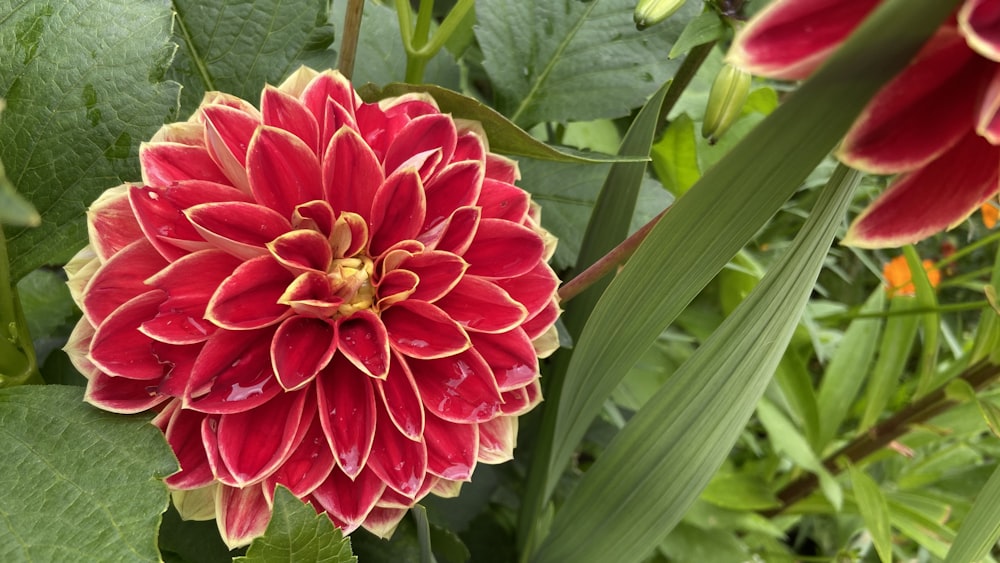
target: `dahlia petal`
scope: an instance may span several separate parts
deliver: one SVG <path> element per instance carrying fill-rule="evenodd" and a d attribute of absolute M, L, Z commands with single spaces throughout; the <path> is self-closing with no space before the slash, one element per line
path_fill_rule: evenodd
<path fill-rule="evenodd" d="M 375 507 L 368 515 L 362 525 L 369 532 L 383 539 L 389 539 L 393 534 L 399 523 L 408 511 L 408 509 Z"/>
<path fill-rule="evenodd" d="M 273 210 L 256 204 L 241 202 L 216 202 L 196 205 L 186 210 L 185 215 L 203 238 L 219 248 L 239 258 L 247 260 L 267 253 L 266 244 L 292 229 L 288 220 Z"/>
<path fill-rule="evenodd" d="M 322 174 L 325 198 L 336 212 L 346 211 L 356 213 L 367 221 L 371 214 L 371 206 L 376 192 L 383 183 L 384 173 L 376 155 L 355 130 L 348 128 L 341 128 L 332 136 L 323 158 Z"/>
<path fill-rule="evenodd" d="M 296 390 L 311 382 L 316 376 L 330 361 L 336 349 L 336 336 L 334 324 L 329 320 L 300 316 L 294 316 L 282 322 L 275 335 L 271 345 L 271 354 L 273 369 L 278 380 L 286 391 Z"/>
<path fill-rule="evenodd" d="M 90 237 L 91 245 L 101 260 L 106 261 L 125 247 L 142 238 L 143 234 L 128 201 L 127 193 L 129 184 L 123 185 L 107 190 L 96 200 L 92 204 L 87 212 L 88 230 Z"/>
<path fill-rule="evenodd" d="M 222 460 L 219 450 L 219 442 L 217 432 L 220 415 L 213 415 L 204 417 L 201 426 L 201 438 L 205 448 L 207 459 L 215 480 L 219 482 L 221 487 L 223 485 L 233 487 L 239 486 L 235 478 Z"/>
<path fill-rule="evenodd" d="M 521 224 L 527 216 L 530 206 L 530 197 L 528 193 L 514 185 L 489 179 L 483 182 L 482 192 L 477 203 L 483 210 L 483 217 L 502 219 Z"/>
<path fill-rule="evenodd" d="M 459 496 L 461 490 L 462 482 L 460 481 L 453 481 L 437 478 L 430 492 L 441 498 L 455 498 Z"/>
<path fill-rule="evenodd" d="M 457 162 L 470 160 L 479 162 L 484 168 L 486 163 L 486 156 L 488 152 L 487 137 L 484 130 L 479 122 L 456 119 L 456 126 L 458 130 L 458 135 L 455 150 L 451 160 L 453 162 Z"/>
<path fill-rule="evenodd" d="M 342 107 L 352 112 L 357 106 L 359 101 L 349 80 L 338 71 L 325 71 L 314 77 L 302 92 L 300 99 L 313 115 L 318 123 L 324 123 L 327 102 L 331 99 Z"/>
<path fill-rule="evenodd" d="M 514 184 L 521 177 L 517 161 L 504 156 L 492 153 L 487 153 L 486 158 L 486 166 L 485 170 L 486 178 L 510 184 Z"/>
<path fill-rule="evenodd" d="M 347 318 L 340 318 L 338 328 L 338 349 L 361 371 L 372 377 L 384 379 L 389 369 L 389 339 L 386 328 L 381 319 L 369 310 L 362 310 Z"/>
<path fill-rule="evenodd" d="M 363 250 L 368 241 L 368 225 L 363 217 L 355 213 L 349 212 L 343 212 L 335 221 L 329 242 L 334 257 L 341 258 L 354 256 Z"/>
<path fill-rule="evenodd" d="M 499 464 L 513 459 L 513 452 L 515 448 L 518 424 L 516 416 L 500 416 L 491 420 L 479 423 L 479 448 L 477 457 L 478 461 L 488 464 Z"/>
<path fill-rule="evenodd" d="M 404 360 L 397 355 L 391 363 L 389 372 L 385 380 L 375 380 L 382 402 L 386 409 L 390 418 L 400 432 L 405 436 L 413 440 L 418 440 L 422 437 L 424 428 L 424 409 L 415 382 Z"/>
<path fill-rule="evenodd" d="M 269 355 L 270 344 L 274 334 L 273 330 L 245 331 L 220 330 L 215 332 L 205 343 L 195 362 L 184 396 L 185 408 L 191 408 L 202 412 L 221 414 L 246 411 L 258 407 L 283 391 L 274 376 Z"/>
<path fill-rule="evenodd" d="M 420 301 L 408 300 L 396 304 L 383 312 L 381 317 L 388 333 L 389 341 L 393 349 L 409 357 L 427 360 L 456 354 L 469 348 L 470 344 L 469 337 L 459 324 L 446 313 L 435 305 Z"/>
<path fill-rule="evenodd" d="M 184 210 L 196 205 L 211 202 L 241 201 L 249 203 L 251 199 L 247 195 L 235 188 L 217 183 L 199 180 L 187 180 L 174 183 L 167 187 L 133 186 L 129 191 L 129 201 L 141 228 L 146 237 L 159 252 L 167 259 L 173 261 L 190 252 L 166 241 L 188 241 L 192 244 L 208 245 L 185 215 Z"/>
<path fill-rule="evenodd" d="M 278 300 L 279 304 L 289 305 L 296 314 L 319 318 L 325 318 L 332 317 L 343 303 L 343 299 L 337 296 L 329 278 L 326 274 L 315 271 L 306 271 L 298 276 L 287 288 Z"/>
<path fill-rule="evenodd" d="M 88 358 L 91 343 L 96 330 L 92 324 L 83 316 L 73 328 L 63 349 L 68 356 L 73 366 L 85 377 L 89 380 L 92 376 L 100 371 Z"/>
<path fill-rule="evenodd" d="M 291 308 L 279 302 L 285 290 L 293 280 L 293 276 L 270 256 L 261 256 L 248 261 L 237 267 L 229 277 L 219 285 L 208 304 L 205 317 L 217 326 L 233 330 L 246 330 L 260 328 L 274 324 L 291 314 Z"/>
<path fill-rule="evenodd" d="M 310 391 L 282 392 L 265 403 L 247 411 L 221 415 L 217 426 L 218 452 L 238 486 L 245 486 L 260 481 L 282 464 L 299 444 L 293 439 L 304 434 L 303 424 L 311 423 L 313 409 Z"/>
<path fill-rule="evenodd" d="M 409 93 L 398 97 L 384 100 L 374 104 L 362 104 L 357 107 L 356 116 L 359 129 L 363 134 L 366 142 L 370 145 L 381 161 L 386 153 L 388 146 L 397 138 L 399 131 L 415 118 L 424 115 L 439 113 L 435 103 L 430 96 L 422 93 Z"/>
<path fill-rule="evenodd" d="M 796 0 L 776 0 L 756 15 L 736 38 L 728 53 L 727 60 L 755 75 L 792 80 L 804 79 L 823 62 L 880 2 L 880 0 L 853 0 L 846 2 L 838 0 L 815 0 L 808 2 Z"/>
<path fill-rule="evenodd" d="M 377 409 L 377 424 L 371 452 L 366 465 L 391 488 L 400 494 L 412 499 L 419 490 L 427 470 L 427 450 L 423 441 L 414 441 L 399 432 L 389 417 L 386 409 Z"/>
<path fill-rule="evenodd" d="M 504 415 L 513 416 L 519 416 L 533 409 L 542 399 L 540 384 L 537 379 L 522 388 L 508 391 L 502 393 L 503 401 L 501 411 Z"/>
<path fill-rule="evenodd" d="M 449 252 L 432 250 L 415 254 L 402 261 L 399 266 L 402 270 L 394 271 L 409 271 L 417 276 L 419 283 L 411 296 L 412 299 L 429 302 L 433 302 L 449 292 L 458 284 L 468 267 L 467 263 L 460 257 Z"/>
<path fill-rule="evenodd" d="M 333 257 L 328 239 L 320 233 L 312 230 L 296 230 L 283 234 L 266 245 L 276 259 L 287 268 L 297 271 L 313 270 L 322 272 L 326 272 L 329 268 Z"/>
<path fill-rule="evenodd" d="M 958 14 L 958 23 L 970 47 L 983 56 L 995 62 L 1000 62 L 1000 6 L 992 0 L 965 0 Z"/>
<path fill-rule="evenodd" d="M 85 288 L 81 307 L 88 320 L 95 326 L 99 326 L 106 317 L 126 302 L 139 295 L 146 293 L 150 289 L 144 282 L 165 267 L 167 263 L 145 239 L 140 239 L 118 252 L 97 271 Z"/>
<path fill-rule="evenodd" d="M 553 326 L 560 313 L 560 309 L 555 298 L 552 298 L 542 310 L 527 320 L 521 327 L 527 333 L 528 337 L 534 340 L 538 338 Z"/>
<path fill-rule="evenodd" d="M 268 504 L 261 485 L 256 484 L 242 488 L 226 486 L 220 486 L 216 498 L 216 516 L 219 529 L 224 543 L 231 549 L 247 545 L 255 538 L 262 535 L 265 531 L 271 515 L 271 509 Z"/>
<path fill-rule="evenodd" d="M 346 108 L 331 98 L 327 99 L 324 121 L 320 125 L 321 134 L 320 139 L 320 143 L 321 147 L 328 147 L 331 139 L 341 128 L 349 128 L 356 131 L 359 130 L 355 117 L 355 112 Z"/>
<path fill-rule="evenodd" d="M 448 480 L 469 481 L 476 464 L 479 447 L 479 433 L 477 424 L 457 424 L 443 420 L 433 415 L 427 415 L 424 438 L 427 448 L 428 472 Z"/>
<path fill-rule="evenodd" d="M 1000 67 L 994 72 L 990 82 L 980 101 L 980 105 L 976 123 L 976 132 L 994 145 L 1000 145 Z"/>
<path fill-rule="evenodd" d="M 209 153 L 223 173 L 234 186 L 248 193 L 251 192 L 246 167 L 247 151 L 254 133 L 260 125 L 259 121 L 245 111 L 224 105 L 211 105 L 202 109 L 206 130 L 206 143 Z"/>
<path fill-rule="evenodd" d="M 533 317 L 550 303 L 559 285 L 559 280 L 552 268 L 546 262 L 540 262 L 529 272 L 519 276 L 494 280 L 492 281 L 506 292 L 509 296 L 527 309 L 529 318 Z"/>
<path fill-rule="evenodd" d="M 319 160 L 311 147 L 290 132 L 270 126 L 263 126 L 258 128 L 251 141 L 246 155 L 246 171 L 251 191 L 259 204 L 275 210 L 283 217 L 290 217 L 296 207 L 300 204 L 319 199 L 323 196 L 323 186 Z"/>
<path fill-rule="evenodd" d="M 380 309 L 384 309 L 396 303 L 407 299 L 415 292 L 420 280 L 416 273 L 406 270 L 397 269 L 389 272 L 382 276 L 378 283 L 378 305 Z"/>
<path fill-rule="evenodd" d="M 974 116 L 981 91 L 989 74 L 985 67 L 988 63 L 974 54 L 954 27 L 947 26 L 940 29 L 905 70 L 899 74 L 871 100 L 846 136 L 838 152 L 839 158 L 853 167 L 872 173 L 889 174 L 914 170 L 930 162 L 953 146 L 969 130 L 969 117 Z"/>
<path fill-rule="evenodd" d="M 415 238 L 423 222 L 426 209 L 423 186 L 416 172 L 407 168 L 389 176 L 375 194 L 373 202 L 371 219 L 372 233 L 370 248 L 371 255 L 378 255 L 398 241 Z"/>
<path fill-rule="evenodd" d="M 345 474 L 339 468 L 334 467 L 327 478 L 312 492 L 312 496 L 324 510 L 344 524 L 344 532 L 348 533 L 359 527 L 372 510 L 385 489 L 386 484 L 371 471 L 366 469 L 353 478 Z"/>
<path fill-rule="evenodd" d="M 98 369 L 111 376 L 142 380 L 151 380 L 163 377 L 166 367 L 155 354 L 152 340 L 137 330 L 141 324 L 155 315 L 166 295 L 161 291 L 153 290 L 137 296 L 124 304 L 113 312 L 98 326 L 92 340 L 89 359 Z"/>
<path fill-rule="evenodd" d="M 85 286 L 89 283 L 101 266 L 102 263 L 91 246 L 87 245 L 75 254 L 64 267 L 67 277 L 67 285 L 71 296 L 74 302 L 77 306 L 82 308 L 83 295 Z"/>
<path fill-rule="evenodd" d="M 527 317 L 528 313 L 525 307 L 513 299 L 502 289 L 491 281 L 467 274 L 454 286 L 451 291 L 436 302 L 439 307 L 462 326 L 471 331 L 496 333 L 507 331 L 521 324 Z"/>
<path fill-rule="evenodd" d="M 146 411 L 169 399 L 167 395 L 158 393 L 156 383 L 148 380 L 140 380 L 112 377 L 97 370 L 88 376 L 88 384 L 85 392 L 84 399 L 87 403 L 106 411 L 121 414 L 134 414 Z"/>
<path fill-rule="evenodd" d="M 201 428 L 206 415 L 192 410 L 180 408 L 174 408 L 164 430 L 165 437 L 178 460 L 181 470 L 165 479 L 165 484 L 174 489 L 193 489 L 206 486 L 214 481 L 214 476 L 206 453 L 204 444 L 201 440 Z M 171 404 L 179 405 L 179 400 Z"/>
<path fill-rule="evenodd" d="M 538 361 L 531 341 L 523 329 L 517 327 L 507 333 L 497 334 L 471 333 L 472 345 L 483 357 L 492 369 L 499 391 L 507 391 L 525 386 L 538 377 L 539 371 Z"/>
<path fill-rule="evenodd" d="M 384 162 L 384 169 L 390 174 L 415 155 L 430 150 L 441 149 L 441 162 L 450 162 L 454 153 L 458 135 L 453 119 L 449 115 L 437 113 L 418 116 L 400 129 L 392 139 L 386 151 Z M 439 165 L 435 164 L 431 166 L 421 167 L 420 174 L 421 178 L 425 180 L 436 173 Z"/>
<path fill-rule="evenodd" d="M 188 386 L 194 364 L 202 347 L 200 343 L 193 345 L 176 345 L 153 341 L 153 352 L 165 367 L 165 373 L 158 385 L 157 391 L 162 394 L 177 398 L 182 398 Z"/>
<path fill-rule="evenodd" d="M 455 210 L 448 219 L 420 235 L 419 240 L 430 249 L 445 251 L 460 255 L 464 254 L 471 245 L 478 230 L 482 211 L 477 207 L 462 207 Z"/>
<path fill-rule="evenodd" d="M 369 378 L 341 355 L 336 355 L 327 367 L 316 380 L 319 418 L 326 437 L 339 467 L 351 478 L 357 477 L 367 463 L 376 431 L 376 400 Z"/>
<path fill-rule="evenodd" d="M 230 276 L 239 264 L 238 260 L 226 253 L 218 250 L 205 250 L 182 257 L 148 279 L 148 286 L 163 291 L 168 297 L 160 306 L 156 316 L 142 324 L 140 331 L 154 339 L 171 344 L 190 344 L 204 341 L 214 332 L 215 326 L 204 320 L 207 304 L 219 285 Z"/>
<path fill-rule="evenodd" d="M 262 93 L 261 106 L 262 121 L 265 126 L 272 126 L 290 132 L 312 149 L 314 154 L 320 154 L 318 121 L 305 105 L 294 96 L 284 92 L 277 88 L 267 85 Z"/>
<path fill-rule="evenodd" d="M 473 348 L 456 355 L 434 360 L 409 360 L 407 363 L 416 382 L 426 410 L 448 421 L 459 423 L 471 423 L 489 420 L 500 413 L 503 401 L 490 367 Z"/>
<path fill-rule="evenodd" d="M 998 191 L 1000 150 L 974 133 L 970 132 L 947 152 L 921 169 L 901 176 L 854 221 L 841 244 L 867 248 L 889 247 L 912 243 L 957 224 Z"/>
<path fill-rule="evenodd" d="M 219 484 L 214 481 L 202 487 L 193 489 L 182 490 L 174 489 L 170 491 L 171 500 L 181 519 L 187 521 L 207 521 L 216 519 L 216 497 Z"/>
<path fill-rule="evenodd" d="M 165 142 L 178 143 L 193 146 L 204 146 L 204 124 L 199 121 L 188 121 L 165 124 L 151 137 L 151 142 Z"/>
<path fill-rule="evenodd" d="M 302 204 L 297 207 L 292 217 L 292 225 L 294 229 L 308 229 L 313 230 L 321 234 L 325 237 L 329 238 L 333 232 L 335 219 L 335 215 L 331 206 L 325 200 L 317 200 Z"/>
<path fill-rule="evenodd" d="M 425 230 L 450 216 L 455 209 L 459 207 L 474 205 L 479 198 L 484 179 L 484 167 L 482 163 L 477 161 L 463 161 L 450 164 L 428 182 L 426 186 L 426 216 L 421 230 Z"/>
<path fill-rule="evenodd" d="M 148 142 L 140 145 L 139 155 L 141 166 L 143 184 L 155 186 L 169 186 L 176 182 L 190 180 L 199 180 L 222 184 L 231 184 L 231 182 L 212 158 L 206 147 L 175 142 Z"/>
<path fill-rule="evenodd" d="M 280 467 L 265 479 L 264 491 L 272 501 L 274 488 L 279 484 L 286 487 L 297 497 L 302 498 L 310 494 L 326 480 L 332 471 L 339 471 L 335 466 L 335 460 L 318 418 L 312 417 L 312 421 L 300 444 L 296 447 Z"/>
<path fill-rule="evenodd" d="M 462 256 L 470 265 L 469 274 L 490 278 L 504 278 L 522 275 L 530 271 L 542 260 L 545 249 L 541 237 L 529 228 L 505 220 L 484 218 L 479 223 L 479 227 L 471 244 Z"/>

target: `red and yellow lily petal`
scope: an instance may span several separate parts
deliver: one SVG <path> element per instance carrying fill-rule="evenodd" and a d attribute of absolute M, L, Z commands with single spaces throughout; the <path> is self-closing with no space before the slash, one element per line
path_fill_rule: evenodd
<path fill-rule="evenodd" d="M 755 75 L 791 80 L 804 79 L 824 61 L 869 13 L 877 7 L 881 0 L 776 0 L 754 17 L 739 33 L 729 51 L 727 58 L 730 63 Z"/>
<path fill-rule="evenodd" d="M 889 188 L 855 219 L 843 240 L 842 244 L 866 248 L 897 246 L 913 243 L 933 234 L 954 226 L 966 218 L 1000 190 L 1000 149 L 970 131 L 949 150 L 924 167 L 896 178 Z"/>

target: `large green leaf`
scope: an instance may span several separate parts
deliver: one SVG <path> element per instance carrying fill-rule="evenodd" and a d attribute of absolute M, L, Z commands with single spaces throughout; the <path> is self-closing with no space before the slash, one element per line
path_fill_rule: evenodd
<path fill-rule="evenodd" d="M 211 2 L 196 0 L 173 0 L 176 17 L 174 41 L 181 46 L 167 76 L 184 85 L 181 98 L 183 118 L 195 109 L 206 91 L 220 91 L 236 95 L 257 105 L 264 83 L 276 84 L 293 71 L 309 50 L 322 51 L 333 40 L 332 32 L 328 32 L 324 40 L 315 41 L 312 32 L 326 22 L 326 2 L 322 0 L 226 0 Z"/>
<path fill-rule="evenodd" d="M 712 169 L 708 170 L 694 187 L 674 204 L 601 298 L 577 344 L 566 380 L 555 435 L 557 439 L 550 462 L 549 492 L 601 405 L 646 348 L 786 200 L 842 136 L 865 103 L 890 76 L 903 67 L 949 11 L 954 2 L 895 0 L 885 2 L 831 60 Z"/>
<path fill-rule="evenodd" d="M 978 561 L 985 557 L 1000 538 L 1000 469 L 997 469 L 992 475 L 977 496 L 972 508 L 966 517 L 952 545 L 948 551 L 946 563 L 964 563 Z"/>
<path fill-rule="evenodd" d="M 0 491 L 0 561 L 151 561 L 160 561 L 155 534 L 169 498 L 166 486 L 159 480 L 177 470 L 177 463 L 159 430 L 144 416 L 123 416 L 100 411 L 82 401 L 83 388 L 52 386 L 25 386 L 0 390 Z"/>
<path fill-rule="evenodd" d="M 86 242 L 85 207 L 106 188 L 139 178 L 137 154 L 139 142 L 149 137 L 176 109 L 178 85 L 161 81 L 175 47 L 170 42 L 171 12 L 167 3 L 155 0 L 74 0 L 47 3 L 31 1 L 0 0 L 0 97 L 6 98 L 7 108 L 0 126 L 0 158 L 13 185 L 43 214 L 40 227 L 9 231 L 8 238 L 13 282 L 42 264 L 65 261 Z"/>
<path fill-rule="evenodd" d="M 892 538 L 889 520 L 889 511 L 886 499 L 877 483 L 862 470 L 850 464 L 848 468 L 855 499 L 860 513 L 871 536 L 880 560 L 884 563 L 892 563 Z"/>
<path fill-rule="evenodd" d="M 475 31 L 484 55 L 484 65 L 496 90 L 498 108 L 516 123 L 525 127 L 544 121 L 586 120 L 627 115 L 632 108 L 640 106 L 646 98 L 671 76 L 678 65 L 677 61 L 667 61 L 665 55 L 686 24 L 698 11 L 698 2 L 691 2 L 668 21 L 642 32 L 637 30 L 632 19 L 635 0 L 550 1 L 544 0 L 513 2 L 506 0 L 480 0 L 476 5 L 479 24 Z"/>
<path fill-rule="evenodd" d="M 753 291 L 671 379 L 627 424 L 587 473 L 556 515 L 549 535 L 534 558 L 535 563 L 570 561 L 640 561 L 651 545 L 673 528 L 697 497 L 731 449 L 767 385 L 791 337 L 820 270 L 827 251 L 861 175 L 842 167 L 826 188 L 797 239 Z"/>
<path fill-rule="evenodd" d="M 304 561 L 328 563 L 357 563 L 357 558 L 352 555 L 350 539 L 343 536 L 326 514 L 318 514 L 311 506 L 304 503 L 282 486 L 275 491 L 273 512 L 265 534 L 252 542 L 245 557 L 236 558 L 235 563 L 261 563 L 281 561 Z"/>

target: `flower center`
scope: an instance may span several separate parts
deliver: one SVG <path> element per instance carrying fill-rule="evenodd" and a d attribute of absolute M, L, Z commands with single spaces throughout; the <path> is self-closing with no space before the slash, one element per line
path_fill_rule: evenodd
<path fill-rule="evenodd" d="M 374 301 L 374 289 L 371 283 L 371 278 L 374 266 L 372 261 L 368 256 L 360 255 L 355 257 L 338 259 L 333 260 L 328 272 L 328 278 L 334 295 L 343 301 L 335 312 L 340 316 L 349 316 L 358 311 L 372 308 Z"/>

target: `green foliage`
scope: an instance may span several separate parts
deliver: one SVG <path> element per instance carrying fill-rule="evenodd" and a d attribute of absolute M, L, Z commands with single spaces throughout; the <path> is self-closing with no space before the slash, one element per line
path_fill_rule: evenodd
<path fill-rule="evenodd" d="M 634 0 L 597 0 L 589 2 L 510 2 L 506 0 L 480 0 L 476 6 L 479 23 L 476 32 L 484 57 L 484 65 L 497 91 L 497 108 L 520 126 L 530 126 L 543 121 L 585 120 L 626 115 L 669 78 L 676 65 L 661 61 L 697 8 L 696 3 L 690 3 L 666 22 L 641 32 L 636 29 L 631 17 Z"/>
<path fill-rule="evenodd" d="M 74 0 L 56 3 L 0 1 L 0 98 L 6 98 L 7 107 L 0 125 L 0 155 L 9 179 L 24 197 L 44 214 L 39 227 L 10 230 L 8 237 L 12 279 L 16 281 L 42 264 L 65 262 L 86 240 L 84 209 L 105 189 L 139 177 L 137 150 L 140 142 L 149 138 L 164 121 L 175 116 L 178 85 L 162 79 L 175 49 L 170 42 L 171 11 L 166 3 L 149 0 Z"/>
<path fill-rule="evenodd" d="M 0 559 L 6 562 L 29 561 L 82 561 L 98 559 L 105 561 L 159 561 L 155 535 L 169 498 L 161 479 L 177 470 L 177 464 L 160 431 L 148 423 L 149 416 L 127 417 L 104 412 L 82 402 L 82 390 L 76 387 L 28 386 L 0 390 L 0 451 L 4 452 L 3 470 L 0 474 L 0 510 L 5 516 L 0 527 Z"/>
<path fill-rule="evenodd" d="M 265 534 L 252 542 L 245 556 L 233 560 L 240 563 L 261 563 L 279 561 L 307 561 L 320 563 L 358 563 L 351 550 L 351 542 L 349 538 L 344 537 L 325 514 L 317 514 L 315 510 L 298 499 L 282 486 L 275 491 L 273 512 Z"/>
<path fill-rule="evenodd" d="M 226 0 L 219 2 L 203 2 L 196 0 L 175 0 L 172 4 L 176 14 L 173 40 L 180 47 L 166 77 L 185 85 L 181 92 L 182 116 L 190 115 L 201 101 L 206 91 L 219 91 L 231 94 L 257 104 L 264 83 L 277 84 L 294 70 L 303 58 L 316 51 L 322 52 L 333 40 L 332 29 L 318 25 L 325 22 L 325 0 Z M 332 58 L 327 66 L 333 66 Z"/>

